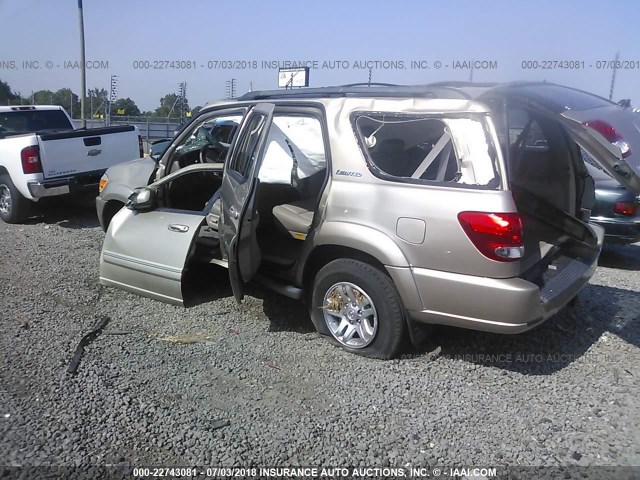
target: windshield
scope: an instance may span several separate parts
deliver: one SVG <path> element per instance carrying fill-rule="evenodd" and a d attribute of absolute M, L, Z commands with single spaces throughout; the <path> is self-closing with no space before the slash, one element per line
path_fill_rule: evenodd
<path fill-rule="evenodd" d="M 27 111 L 12 111 L 0 113 L 0 135 L 6 136 L 53 129 L 60 130 L 68 130 L 73 128 L 69 120 L 62 110 L 29 110 Z"/>

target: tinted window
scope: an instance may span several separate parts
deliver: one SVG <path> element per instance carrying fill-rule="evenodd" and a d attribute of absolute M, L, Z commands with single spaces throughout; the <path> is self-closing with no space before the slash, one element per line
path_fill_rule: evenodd
<path fill-rule="evenodd" d="M 566 110 L 573 110 L 582 111 L 612 105 L 614 104 L 605 99 L 592 94 L 587 93 L 556 85 L 546 85 L 532 85 L 520 87 L 525 94 L 530 95 L 541 103 L 558 112 Z"/>
<path fill-rule="evenodd" d="M 235 154 L 229 166 L 230 169 L 238 173 L 245 178 L 249 175 L 252 166 L 255 162 L 255 158 L 262 128 L 266 120 L 266 116 L 260 114 L 256 114 L 250 119 L 244 134 L 239 143 Z"/>
<path fill-rule="evenodd" d="M 64 112 L 60 110 L 32 110 L 30 111 L 13 111 L 0 113 L 0 134 L 13 134 L 26 133 L 44 130 L 56 129 L 57 130 L 67 130 L 73 128 Z"/>

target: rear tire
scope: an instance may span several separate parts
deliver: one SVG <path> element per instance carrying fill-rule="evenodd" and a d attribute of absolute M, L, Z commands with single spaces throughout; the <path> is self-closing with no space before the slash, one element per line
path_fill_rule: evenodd
<path fill-rule="evenodd" d="M 22 223 L 28 218 L 32 203 L 19 192 L 8 175 L 0 175 L 0 217 L 4 222 L 12 224 Z"/>
<path fill-rule="evenodd" d="M 316 275 L 313 286 L 311 306 L 311 318 L 318 332 L 328 336 L 333 343 L 352 353 L 371 358 L 390 359 L 397 355 L 402 345 L 405 334 L 405 320 L 399 295 L 391 279 L 383 272 L 369 264 L 354 259 L 337 259 L 324 266 Z"/>

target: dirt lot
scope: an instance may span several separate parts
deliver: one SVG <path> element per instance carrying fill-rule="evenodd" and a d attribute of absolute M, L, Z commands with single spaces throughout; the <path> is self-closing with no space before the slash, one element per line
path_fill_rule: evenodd
<path fill-rule="evenodd" d="M 40 208 L 41 215 L 25 225 L 0 225 L 0 465 L 78 465 L 82 469 L 105 464 L 146 465 L 282 466 L 573 465 L 640 465 L 640 368 L 640 245 L 611 248 L 602 255 L 600 268 L 573 310 L 563 312 L 533 331 L 515 336 L 503 336 L 439 327 L 419 350 L 408 349 L 403 359 L 387 362 L 364 359 L 345 353 L 316 335 L 303 306 L 254 285 L 243 307 L 233 301 L 224 270 L 210 268 L 199 277 L 200 294 L 191 308 L 178 308 L 98 285 L 98 264 L 103 235 L 89 201 L 80 206 L 68 201 L 56 201 Z M 112 318 L 103 334 L 88 346 L 75 377 L 65 372 L 77 344 L 103 314 Z"/>

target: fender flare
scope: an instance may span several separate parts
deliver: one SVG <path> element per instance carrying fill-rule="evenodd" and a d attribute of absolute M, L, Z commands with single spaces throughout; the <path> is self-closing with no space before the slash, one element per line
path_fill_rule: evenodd
<path fill-rule="evenodd" d="M 329 222 L 323 223 L 313 240 L 314 246 L 328 245 L 339 245 L 361 251 L 375 258 L 383 265 L 397 267 L 409 267 L 410 265 L 407 259 L 396 243 L 387 235 L 380 231 L 361 224 L 342 222 Z"/>

